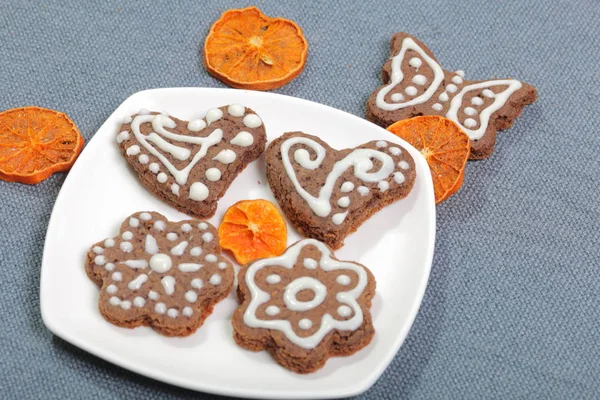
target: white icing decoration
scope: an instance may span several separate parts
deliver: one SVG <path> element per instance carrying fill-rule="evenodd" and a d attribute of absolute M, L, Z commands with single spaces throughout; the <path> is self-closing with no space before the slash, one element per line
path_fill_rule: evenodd
<path fill-rule="evenodd" d="M 162 114 L 160 115 L 167 117 L 169 116 L 169 113 L 167 111 L 163 111 L 159 113 Z"/>
<path fill-rule="evenodd" d="M 129 231 L 127 231 L 123 233 L 121 237 L 125 240 L 131 240 L 133 237 L 133 233 Z"/>
<path fill-rule="evenodd" d="M 198 228 L 201 230 L 206 230 L 208 228 L 208 224 L 204 222 L 200 222 L 198 225 Z"/>
<path fill-rule="evenodd" d="M 157 181 L 160 183 L 164 183 L 168 180 L 168 176 L 163 172 L 162 172 L 157 175 Z"/>
<path fill-rule="evenodd" d="M 442 104 L 438 103 L 436 103 L 432 105 L 432 108 L 437 111 L 441 111 L 443 108 Z"/>
<path fill-rule="evenodd" d="M 183 241 L 181 242 L 170 250 L 171 254 L 175 256 L 181 256 L 185 253 L 184 252 L 188 245 L 188 243 L 187 241 Z"/>
<path fill-rule="evenodd" d="M 195 272 L 204 266 L 202 264 L 192 263 L 183 263 L 178 265 L 178 269 L 182 272 Z"/>
<path fill-rule="evenodd" d="M 194 182 L 191 186 L 189 192 L 189 198 L 196 201 L 202 201 L 206 199 L 208 197 L 209 193 L 209 189 L 203 183 L 199 182 Z"/>
<path fill-rule="evenodd" d="M 262 121 L 261 118 L 254 114 L 248 114 L 243 118 L 243 122 L 246 127 L 251 128 L 257 128 L 262 125 Z"/>
<path fill-rule="evenodd" d="M 187 291 L 184 295 L 184 297 L 188 302 L 193 303 L 196 301 L 198 296 L 197 295 L 195 291 L 189 290 L 191 291 Z"/>
<path fill-rule="evenodd" d="M 450 108 L 445 116 L 458 124 L 472 140 L 476 140 L 481 139 L 486 132 L 491 115 L 505 105 L 511 95 L 522 87 L 521 82 L 514 80 L 492 80 L 470 85 L 463 87 L 461 91 L 452 99 Z M 494 102 L 481 111 L 479 117 L 479 128 L 474 130 L 469 128 L 477 127 L 477 122 L 473 123 L 469 122 L 469 127 L 466 122 L 473 119 L 466 119 L 464 126 L 458 121 L 458 112 L 462 105 L 465 94 L 471 91 L 483 89 L 482 94 L 487 97 L 494 97 Z M 496 86 L 507 86 L 507 88 L 501 92 L 496 94 L 487 88 Z"/>
<path fill-rule="evenodd" d="M 304 318 L 300 320 L 298 324 L 299 328 L 306 330 L 310 329 L 312 326 L 313 325 L 311 320 L 306 318 Z"/>
<path fill-rule="evenodd" d="M 231 104 L 228 108 L 228 113 L 233 116 L 235 117 L 239 117 L 243 116 L 245 112 L 245 108 L 243 105 L 239 104 Z"/>
<path fill-rule="evenodd" d="M 218 274 L 213 274 L 210 278 L 210 283 L 213 285 L 217 285 L 221 283 L 222 279 L 220 275 Z"/>
<path fill-rule="evenodd" d="M 309 258 L 305 258 L 303 262 L 303 266 L 306 268 L 311 269 L 315 269 L 318 267 L 318 263 L 315 259 Z"/>
<path fill-rule="evenodd" d="M 254 140 L 253 135 L 246 131 L 240 131 L 230 142 L 231 144 L 236 145 L 242 147 L 246 147 L 251 146 L 254 142 Z"/>
<path fill-rule="evenodd" d="M 476 106 L 480 106 L 484 104 L 484 100 L 477 96 L 476 96 L 471 99 L 471 103 Z"/>
<path fill-rule="evenodd" d="M 223 149 L 212 159 L 218 161 L 224 164 L 230 164 L 235 161 L 236 157 L 236 153 L 232 150 L 228 149 Z"/>
<path fill-rule="evenodd" d="M 227 262 L 219 262 L 218 264 L 218 268 L 222 270 L 226 269 L 228 266 Z"/>
<path fill-rule="evenodd" d="M 313 309 L 319 305 L 325 300 L 327 293 L 327 288 L 317 279 L 310 277 L 301 277 L 294 280 L 287 285 L 284 291 L 283 298 L 287 308 L 293 311 L 307 311 Z M 308 301 L 302 301 L 297 299 L 297 293 L 307 289 L 314 292 L 314 297 Z"/>
<path fill-rule="evenodd" d="M 120 299 L 117 297 L 113 296 L 109 299 L 109 303 L 114 306 L 116 306 L 120 304 Z"/>
<path fill-rule="evenodd" d="M 182 232 L 187 233 L 191 231 L 192 230 L 192 226 L 188 223 L 184 223 L 181 227 Z"/>
<path fill-rule="evenodd" d="M 400 102 L 404 100 L 404 96 L 400 93 L 395 93 L 390 96 L 391 100 L 395 102 Z"/>
<path fill-rule="evenodd" d="M 117 291 L 117 286 L 113 284 L 111 284 L 106 288 L 106 292 L 110 294 L 115 294 Z"/>
<path fill-rule="evenodd" d="M 144 154 L 141 154 L 138 158 L 139 163 L 143 164 L 147 164 L 149 162 L 149 158 L 148 155 Z"/>
<path fill-rule="evenodd" d="M 191 154 L 190 150 L 186 148 L 174 145 L 166 141 L 160 136 L 155 133 L 156 132 L 152 132 L 146 136 L 146 140 L 153 142 L 157 147 L 166 152 L 171 154 L 175 159 L 183 161 L 189 158 Z"/>
<path fill-rule="evenodd" d="M 189 317 L 193 314 L 193 309 L 191 307 L 187 306 L 183 308 L 182 315 Z"/>
<path fill-rule="evenodd" d="M 452 84 L 448 84 L 446 88 L 447 92 L 451 93 L 455 93 L 458 89 L 456 85 Z"/>
<path fill-rule="evenodd" d="M 340 198 L 339 197 L 337 204 L 341 207 L 345 208 L 349 206 L 350 202 L 350 198 L 348 196 L 344 196 Z"/>
<path fill-rule="evenodd" d="M 222 118 L 223 114 L 222 110 L 218 109 L 212 109 L 208 110 L 205 117 L 206 119 L 207 125 L 210 125 L 211 123 L 216 121 Z"/>
<path fill-rule="evenodd" d="M 281 281 L 281 277 L 279 275 L 275 274 L 271 274 L 266 277 L 266 282 L 270 284 L 276 284 L 280 282 Z M 305 261 L 306 263 L 306 260 Z"/>
<path fill-rule="evenodd" d="M 157 221 L 153 224 L 154 228 L 160 231 L 162 231 L 166 228 L 166 224 L 165 221 L 159 221 L 161 220 Z"/>
<path fill-rule="evenodd" d="M 355 185 L 351 182 L 350 181 L 346 181 L 341 185 L 341 189 L 340 187 L 341 192 L 346 193 L 350 192 L 354 189 Z"/>
<path fill-rule="evenodd" d="M 207 254 L 205 257 L 205 261 L 208 262 L 213 262 L 211 263 L 217 262 L 218 259 L 216 255 L 212 254 Z"/>
<path fill-rule="evenodd" d="M 200 247 L 193 247 L 190 251 L 190 255 L 195 256 L 200 256 L 202 253 L 202 248 Z"/>
<path fill-rule="evenodd" d="M 126 150 L 126 154 L 129 156 L 134 156 L 140 153 L 140 147 L 137 145 L 132 145 Z"/>
<path fill-rule="evenodd" d="M 165 313 L 167 309 L 165 304 L 163 303 L 157 303 L 155 306 L 155 312 L 159 314 L 163 314 Z"/>
<path fill-rule="evenodd" d="M 197 132 L 203 129 L 207 126 L 205 121 L 202 119 L 196 119 L 188 122 L 187 129 L 193 132 Z"/>
<path fill-rule="evenodd" d="M 353 331 L 359 328 L 363 322 L 363 314 L 357 300 L 363 292 L 367 284 L 368 278 L 366 271 L 361 266 L 352 263 L 335 260 L 331 258 L 331 252 L 324 244 L 313 239 L 305 239 L 291 246 L 282 256 L 259 260 L 251 264 L 248 268 L 245 275 L 246 284 L 250 292 L 251 300 L 243 316 L 244 323 L 250 327 L 255 328 L 275 329 L 281 331 L 292 343 L 306 349 L 315 348 L 328 333 L 335 329 L 345 331 Z M 293 269 L 302 248 L 308 245 L 315 246 L 320 250 L 322 255 L 320 263 L 321 268 L 326 271 L 342 270 L 347 269 L 356 273 L 358 280 L 355 287 L 345 292 L 338 292 L 335 297 L 337 301 L 351 308 L 354 315 L 349 319 L 341 321 L 334 319 L 328 312 L 322 316 L 318 330 L 310 336 L 300 337 L 296 333 L 288 320 L 261 320 L 256 315 L 257 309 L 263 304 L 270 300 L 271 296 L 262 290 L 255 282 L 256 273 L 265 267 L 274 266 Z M 315 290 L 315 299 L 317 296 L 316 291 L 322 290 L 315 282 L 321 284 L 316 280 L 305 283 L 310 285 L 309 289 Z"/>
<path fill-rule="evenodd" d="M 127 310 L 129 310 L 131 307 L 131 302 L 129 301 L 122 301 L 120 305 L 122 309 Z"/>
<path fill-rule="evenodd" d="M 167 295 L 173 295 L 175 288 L 176 281 L 174 277 L 170 276 L 166 276 L 161 279 L 161 283 L 164 290 Z"/>
<path fill-rule="evenodd" d="M 465 76 L 465 71 L 461 70 L 457 70 L 455 73 L 462 78 L 466 77 Z"/>
<path fill-rule="evenodd" d="M 148 221 L 152 219 L 152 217 L 150 213 L 144 212 L 140 214 L 140 219 L 145 220 L 143 221 Z"/>
<path fill-rule="evenodd" d="M 169 241 L 173 241 L 177 240 L 178 236 L 177 233 L 173 232 L 169 232 L 166 236 L 166 237 Z"/>
<path fill-rule="evenodd" d="M 134 306 L 138 307 L 139 308 L 144 307 L 146 303 L 146 300 L 143 298 L 139 296 L 136 296 L 133 301 Z"/>
<path fill-rule="evenodd" d="M 145 274 L 140 274 L 134 279 L 128 283 L 128 288 L 131 290 L 139 290 L 144 283 L 148 280 L 148 276 Z"/>
<path fill-rule="evenodd" d="M 415 96 L 417 93 L 417 89 L 413 86 L 409 86 L 405 88 L 405 93 L 410 96 Z"/>
<path fill-rule="evenodd" d="M 341 305 L 343 306 L 338 307 L 337 312 L 338 315 L 344 318 L 345 318 L 349 317 L 352 313 L 352 309 L 349 307 L 345 305 Z"/>
<path fill-rule="evenodd" d="M 324 159 L 326 154 L 325 148 L 310 138 L 302 137 L 292 137 L 283 142 L 281 146 L 281 152 L 284 168 L 299 195 L 306 201 L 313 212 L 320 217 L 327 217 L 331 211 L 331 198 L 335 184 L 344 172 L 352 166 L 354 175 L 359 179 L 365 182 L 377 182 L 390 176 L 394 169 L 394 160 L 388 155 L 378 150 L 361 148 L 353 150 L 350 154 L 335 163 L 319 193 L 319 197 L 315 198 L 301 186 L 289 158 L 289 152 L 291 147 L 296 144 L 304 144 L 314 150 L 317 156 L 315 160 L 304 160 L 300 165 L 305 169 L 313 170 L 320 166 Z M 370 171 L 375 167 L 371 158 L 377 159 L 381 164 L 380 169 L 374 173 Z"/>
<path fill-rule="evenodd" d="M 364 186 L 359 186 L 357 189 L 358 193 L 362 196 L 366 196 L 369 192 L 369 188 Z"/>
<path fill-rule="evenodd" d="M 401 172 L 398 172 L 394 173 L 394 180 L 397 184 L 401 184 L 405 182 L 405 176 Z"/>
<path fill-rule="evenodd" d="M 122 121 L 124 124 L 128 124 L 131 123 L 132 119 L 132 117 L 130 116 L 125 116 Z"/>
<path fill-rule="evenodd" d="M 422 86 L 426 84 L 427 83 L 427 79 L 425 76 L 418 74 L 420 75 L 415 75 L 412 79 L 412 81 L 414 84 Z"/>
<path fill-rule="evenodd" d="M 389 188 L 389 183 L 387 181 L 383 181 L 383 180 L 378 183 L 378 187 L 381 192 L 384 192 L 388 190 Z"/>
<path fill-rule="evenodd" d="M 351 282 L 351 280 L 349 276 L 347 275 L 341 274 L 343 275 L 339 275 L 336 279 L 337 283 L 345 286 L 349 285 Z"/>
<path fill-rule="evenodd" d="M 172 265 L 172 261 L 170 257 L 163 253 L 159 253 L 154 255 L 150 258 L 149 265 L 152 270 L 158 273 L 164 273 L 171 269 Z"/>
<path fill-rule="evenodd" d="M 192 279 L 191 283 L 190 283 L 193 288 L 197 289 L 201 289 L 203 286 L 203 282 L 202 280 L 198 278 L 193 278 L 195 279 Z"/>
<path fill-rule="evenodd" d="M 465 109 L 464 107 L 464 112 L 466 115 L 473 116 L 477 114 L 477 112 L 474 108 L 470 107 L 466 107 Z"/>
<path fill-rule="evenodd" d="M 110 271 L 114 270 L 115 266 L 115 264 L 111 263 L 106 263 L 104 267 L 106 271 L 107 271 L 111 272 Z"/>
<path fill-rule="evenodd" d="M 439 95 L 439 100 L 443 102 L 445 102 L 449 100 L 449 97 L 447 93 L 445 92 L 444 92 Z"/>
<path fill-rule="evenodd" d="M 136 260 L 128 260 L 121 263 L 123 264 L 130 268 L 135 269 L 143 269 L 148 267 L 148 261 L 143 259 L 140 259 Z"/>
<path fill-rule="evenodd" d="M 115 243 L 116 242 L 112 239 L 106 239 L 104 242 L 104 246 L 108 248 L 113 247 Z"/>
<path fill-rule="evenodd" d="M 402 150 L 400 148 L 396 147 L 391 147 L 390 146 L 389 151 L 392 155 L 397 156 L 401 154 Z"/>
<path fill-rule="evenodd" d="M 154 173 L 158 173 L 160 168 L 158 163 L 157 163 L 154 162 L 149 165 L 149 170 Z"/>
<path fill-rule="evenodd" d="M 280 311 L 279 307 L 272 305 L 270 306 L 269 306 L 265 309 L 265 313 L 270 316 L 274 316 L 280 313 Z"/>
<path fill-rule="evenodd" d="M 129 253 L 130 252 L 133 250 L 133 245 L 129 242 L 121 242 L 120 245 L 120 249 L 125 252 Z"/>
<path fill-rule="evenodd" d="M 180 194 L 179 190 L 180 188 L 178 184 L 174 183 L 171 186 L 171 190 L 174 195 L 179 196 Z"/>
<path fill-rule="evenodd" d="M 346 217 L 348 213 L 348 211 L 341 213 L 337 213 L 332 216 L 332 221 L 335 225 L 339 225 L 342 224 Z"/>
<path fill-rule="evenodd" d="M 456 75 L 451 78 L 453 79 L 451 79 L 454 84 L 459 85 L 463 83 L 463 79 L 460 76 Z"/>
<path fill-rule="evenodd" d="M 211 242 L 212 241 L 214 237 L 212 233 L 208 232 L 207 232 L 202 235 L 202 237 L 203 241 L 207 242 Z"/>
<path fill-rule="evenodd" d="M 398 163 L 398 165 L 401 169 L 408 170 L 410 167 L 409 163 L 403 160 Z"/>
<path fill-rule="evenodd" d="M 471 118 L 466 118 L 464 122 L 464 126 L 467 128 L 474 128 L 477 124 L 476 120 Z"/>
<path fill-rule="evenodd" d="M 409 65 L 414 68 L 420 68 L 422 65 L 422 61 L 420 58 L 414 57 L 409 60 Z"/>
<path fill-rule="evenodd" d="M 159 294 L 156 292 L 152 290 L 150 292 L 149 290 L 148 297 L 152 300 L 157 300 L 159 298 Z"/>
<path fill-rule="evenodd" d="M 145 108 L 141 108 L 138 112 L 138 114 L 142 115 L 146 115 L 151 113 L 150 112 L 149 110 Z"/>
<path fill-rule="evenodd" d="M 376 142 L 376 147 L 380 148 L 384 148 L 387 147 L 387 143 L 388 142 L 384 141 L 381 140 Z"/>
<path fill-rule="evenodd" d="M 208 180 L 214 182 L 214 181 L 218 181 L 221 177 L 221 173 L 219 169 L 214 167 L 207 170 L 206 169 L 205 175 Z"/>
<path fill-rule="evenodd" d="M 118 281 L 116 282 L 122 281 L 122 273 L 120 272 L 114 272 L 111 277 L 113 279 L 111 280 Z"/>
<path fill-rule="evenodd" d="M 137 218 L 133 217 L 132 216 L 129 220 L 129 226 L 135 228 L 139 227 L 139 220 Z"/>
<path fill-rule="evenodd" d="M 94 263 L 99 266 L 101 266 L 105 264 L 106 262 L 106 257 L 102 255 L 97 255 L 94 259 Z"/>
<path fill-rule="evenodd" d="M 178 184 L 182 185 L 186 184 L 191 170 L 198 162 L 202 158 L 206 155 L 207 150 L 221 141 L 223 137 L 223 131 L 219 129 L 214 130 L 209 136 L 205 137 L 192 136 L 175 134 L 166 130 L 165 127 L 172 129 L 176 127 L 176 123 L 168 117 L 160 115 L 135 116 L 131 126 L 132 131 L 138 141 L 148 152 L 157 157 L 173 176 Z M 159 135 L 168 139 L 186 143 L 196 144 L 201 146 L 187 166 L 183 169 L 179 170 L 160 152 L 151 145 L 148 141 L 151 137 L 155 139 Z M 140 130 L 141 124 L 151 122 L 154 132 L 147 136 L 142 134 Z M 163 143 L 154 141 L 155 145 L 165 152 L 173 148 L 167 147 L 163 148 Z"/>

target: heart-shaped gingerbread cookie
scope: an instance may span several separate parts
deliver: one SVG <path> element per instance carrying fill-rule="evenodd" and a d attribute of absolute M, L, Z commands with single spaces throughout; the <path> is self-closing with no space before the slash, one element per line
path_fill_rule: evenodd
<path fill-rule="evenodd" d="M 340 248 L 346 236 L 356 230 L 366 219 L 385 206 L 406 196 L 412 189 L 416 175 L 414 161 L 408 152 L 398 144 L 382 140 L 369 142 L 353 149 L 335 150 L 318 138 L 301 132 L 293 132 L 285 134 L 271 143 L 266 151 L 267 175 L 271 189 L 288 218 L 301 234 L 324 242 L 334 249 Z"/>
<path fill-rule="evenodd" d="M 188 121 L 179 120 L 165 113 L 151 112 L 144 110 L 130 117 L 125 118 L 117 136 L 117 141 L 124 156 L 146 188 L 160 198 L 185 213 L 202 218 L 211 217 L 216 210 L 218 202 L 235 178 L 249 163 L 258 158 L 265 148 L 266 136 L 264 125 L 260 117 L 250 109 L 238 104 L 208 110 L 204 118 Z"/>

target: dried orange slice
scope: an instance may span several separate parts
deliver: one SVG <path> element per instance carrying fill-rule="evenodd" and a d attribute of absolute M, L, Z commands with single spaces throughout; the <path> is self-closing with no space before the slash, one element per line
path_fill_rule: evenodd
<path fill-rule="evenodd" d="M 228 209 L 218 230 L 221 247 L 230 250 L 238 262 L 242 265 L 259 258 L 271 257 L 280 255 L 285 251 L 287 243 L 287 230 L 285 221 L 276 206 L 268 201 L 260 199 L 256 200 L 247 200 L 239 201 Z"/>
<path fill-rule="evenodd" d="M 84 141 L 75 124 L 65 114 L 52 110 L 36 107 L 27 107 L 8 110 L 0 113 L 0 179 L 7 181 L 35 184 L 47 179 L 53 173 L 70 169 L 83 147 Z"/>
<path fill-rule="evenodd" d="M 470 139 L 452 120 L 437 116 L 420 116 L 414 118 L 398 121 L 386 129 L 403 139 L 421 152 L 427 161 L 431 171 L 434 189 L 436 205 L 442 202 L 459 190 L 463 182 L 465 166 L 470 153 Z"/>
<path fill-rule="evenodd" d="M 237 88 L 257 90 L 268 90 L 278 88 L 288 83 L 301 73 L 306 62 L 308 44 L 300 28 L 295 22 L 281 18 L 271 18 L 264 15 L 256 6 L 243 9 L 228 10 L 212 25 L 204 45 L 204 63 L 209 73 L 230 86 Z"/>

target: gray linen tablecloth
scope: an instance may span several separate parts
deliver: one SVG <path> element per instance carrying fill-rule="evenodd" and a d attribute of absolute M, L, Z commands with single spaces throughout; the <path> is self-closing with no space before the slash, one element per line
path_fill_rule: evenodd
<path fill-rule="evenodd" d="M 540 99 L 525 110 L 512 129 L 500 134 L 493 157 L 468 164 L 463 189 L 438 208 L 437 241 L 431 276 L 421 309 L 405 343 L 382 378 L 361 399 L 499 398 L 558 399 L 600 398 L 600 241 L 598 232 L 600 219 L 600 121 L 598 114 L 600 91 L 600 2 L 592 0 L 522 1 L 460 1 L 360 0 L 331 2 L 255 2 L 269 15 L 290 17 L 302 26 L 311 47 L 306 69 L 295 81 L 276 92 L 308 99 L 364 116 L 366 99 L 379 82 L 380 69 L 388 54 L 388 41 L 394 31 L 408 31 L 428 44 L 446 69 L 465 69 L 468 78 L 515 77 L 538 87 Z M 92 3 L 77 1 L 0 1 L 0 110 L 33 104 L 67 112 L 88 140 L 123 99 L 142 89 L 179 86 L 224 87 L 202 68 L 200 49 L 210 25 L 225 10 L 250 4 L 236 1 L 107 1 Z M 49 216 L 65 175 L 59 174 L 34 187 L 0 181 L 0 398 L 216 398 L 156 382 L 104 362 L 53 336 L 42 324 L 39 305 L 39 279 L 43 244 Z"/>

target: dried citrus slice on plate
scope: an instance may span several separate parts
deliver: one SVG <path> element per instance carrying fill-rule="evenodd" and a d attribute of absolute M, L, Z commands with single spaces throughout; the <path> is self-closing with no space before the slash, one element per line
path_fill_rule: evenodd
<path fill-rule="evenodd" d="M 239 201 L 228 209 L 218 230 L 221 247 L 230 250 L 241 265 L 256 259 L 281 255 L 285 251 L 287 244 L 287 231 L 286 224 L 277 207 L 269 201 L 259 199 Z"/>
<path fill-rule="evenodd" d="M 434 189 L 436 205 L 442 202 L 460 189 L 463 182 L 465 166 L 470 153 L 470 139 L 455 123 L 448 119 L 437 116 L 421 116 L 399 121 L 389 126 L 387 130 L 398 136 L 420 151 L 427 161 L 431 171 Z"/>
<path fill-rule="evenodd" d="M 301 73 L 306 62 L 308 44 L 300 28 L 295 22 L 281 18 L 271 18 L 264 15 L 256 6 L 243 9 L 227 10 L 212 26 L 204 44 L 204 64 L 208 71 L 218 79 L 235 88 L 258 90 L 268 90 L 278 88 L 288 83 Z"/>
<path fill-rule="evenodd" d="M 36 107 L 27 107 L 8 110 L 0 113 L 0 179 L 7 181 L 35 184 L 47 179 L 53 173 L 70 169 L 83 147 L 84 141 L 75 124 L 65 114 L 52 110 Z"/>

